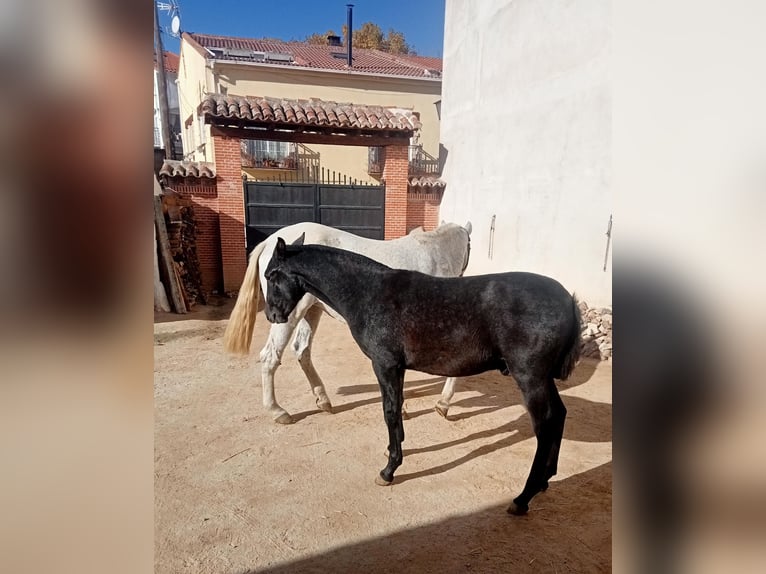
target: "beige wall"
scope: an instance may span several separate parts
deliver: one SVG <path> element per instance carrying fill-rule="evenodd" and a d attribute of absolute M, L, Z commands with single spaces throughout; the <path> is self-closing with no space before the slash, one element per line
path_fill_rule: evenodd
<path fill-rule="evenodd" d="M 215 62 L 214 67 L 206 72 L 205 58 L 183 39 L 179 75 L 181 95 L 181 117 L 183 123 L 191 112 L 195 115 L 194 143 L 184 140 L 185 152 L 200 144 L 196 107 L 201 100 L 198 85 L 204 85 L 203 91 L 220 92 L 223 87 L 232 95 L 259 96 L 298 99 L 318 98 L 323 100 L 358 104 L 410 108 L 420 113 L 422 128 L 417 142 L 432 156 L 439 157 L 439 121 L 435 102 L 441 99 L 441 81 L 371 77 L 356 74 L 336 73 Z M 308 145 L 310 149 L 319 152 L 322 167 L 340 172 L 350 177 L 365 181 L 372 179 L 367 173 L 367 147 Z M 213 160 L 208 151 L 207 158 L 200 153 L 195 154 L 194 160 Z M 206 134 L 209 141 L 209 127 Z"/>
<path fill-rule="evenodd" d="M 213 157 L 207 143 L 203 149 L 197 149 L 203 142 L 209 142 L 209 126 L 201 127 L 197 116 L 196 109 L 202 99 L 202 94 L 213 90 L 212 83 L 212 76 L 206 68 L 206 58 L 184 40 L 181 45 L 178 81 L 179 104 L 184 151 L 185 155 L 194 152 L 190 159 L 198 161 L 212 161 Z M 190 114 L 194 117 L 190 128 L 186 128 L 185 123 Z"/>
<path fill-rule="evenodd" d="M 606 232 L 612 208 L 611 187 L 611 97 L 609 67 L 611 52 L 609 0 L 517 0 L 484 0 L 480 2 L 446 1 L 444 54 L 445 76 L 442 109 L 442 142 L 449 153 L 442 177 L 448 182 L 439 215 L 450 222 L 470 219 L 473 225 L 471 260 L 467 272 L 473 274 L 515 270 L 530 271 L 552 276 L 593 306 L 611 305 L 611 256 L 604 271 Z"/>

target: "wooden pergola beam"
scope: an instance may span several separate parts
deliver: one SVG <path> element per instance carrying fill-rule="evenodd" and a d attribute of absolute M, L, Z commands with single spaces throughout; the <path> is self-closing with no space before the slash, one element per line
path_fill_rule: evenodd
<path fill-rule="evenodd" d="M 356 133 L 318 132 L 308 132 L 306 126 L 296 127 L 295 131 L 288 131 L 269 129 L 258 129 L 238 127 L 230 127 L 211 125 L 211 135 L 219 135 L 243 139 L 294 142 L 308 144 L 344 145 L 357 146 L 409 145 L 411 132 L 387 131 L 375 132 L 367 134 L 360 130 L 352 130 Z"/>

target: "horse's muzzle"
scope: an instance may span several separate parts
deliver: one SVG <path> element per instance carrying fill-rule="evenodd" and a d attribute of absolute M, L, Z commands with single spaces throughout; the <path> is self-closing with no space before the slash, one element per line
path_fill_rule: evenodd
<path fill-rule="evenodd" d="M 267 318 L 269 322 L 276 324 L 286 323 L 288 319 L 287 316 L 277 311 L 267 308 L 265 312 Z"/>

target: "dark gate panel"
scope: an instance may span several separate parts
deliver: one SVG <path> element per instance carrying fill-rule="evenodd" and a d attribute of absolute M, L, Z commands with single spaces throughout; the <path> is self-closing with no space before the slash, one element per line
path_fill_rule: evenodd
<path fill-rule="evenodd" d="M 314 222 L 344 230 L 365 237 L 376 239 L 384 239 L 384 217 L 385 191 L 384 186 L 313 184 L 288 182 L 249 182 L 244 183 L 247 248 L 249 252 L 256 245 L 281 228 L 301 222 Z"/>
<path fill-rule="evenodd" d="M 364 186 L 318 185 L 319 223 L 353 233 L 365 237 L 375 239 L 383 239 L 384 229 L 384 190 L 382 186 Z"/>
<path fill-rule="evenodd" d="M 266 182 L 246 182 L 245 187 L 246 232 L 248 253 L 255 246 L 277 230 L 296 223 L 315 220 L 315 207 L 316 185 L 295 183 L 285 184 Z"/>

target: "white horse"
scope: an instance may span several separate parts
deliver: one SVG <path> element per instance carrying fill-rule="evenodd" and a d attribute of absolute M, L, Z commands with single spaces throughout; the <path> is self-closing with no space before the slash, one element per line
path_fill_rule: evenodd
<path fill-rule="evenodd" d="M 273 254 L 278 236 L 290 244 L 302 236 L 305 244 L 327 245 L 361 254 L 393 268 L 418 271 L 436 276 L 453 277 L 461 275 L 467 266 L 470 250 L 470 235 L 472 227 L 469 221 L 465 227 L 452 223 L 442 223 L 436 230 L 428 232 L 418 229 L 399 239 L 385 241 L 369 239 L 319 224 L 306 222 L 286 227 L 273 234 L 253 249 L 241 288 L 224 335 L 224 346 L 228 352 L 244 355 L 249 352 L 258 306 L 261 286 L 266 296 L 266 282 L 263 274 Z M 281 361 L 282 355 L 294 332 L 293 349 L 308 380 L 318 407 L 323 411 L 332 412 L 332 405 L 322 381 L 311 362 L 311 344 L 323 311 L 339 320 L 344 321 L 337 313 L 310 294 L 305 294 L 284 324 L 272 324 L 266 344 L 261 352 L 263 404 L 278 424 L 291 424 L 293 418 L 276 401 L 274 389 L 274 374 Z M 445 417 L 454 392 L 455 379 L 450 377 L 445 383 L 441 397 L 435 407 Z"/>

